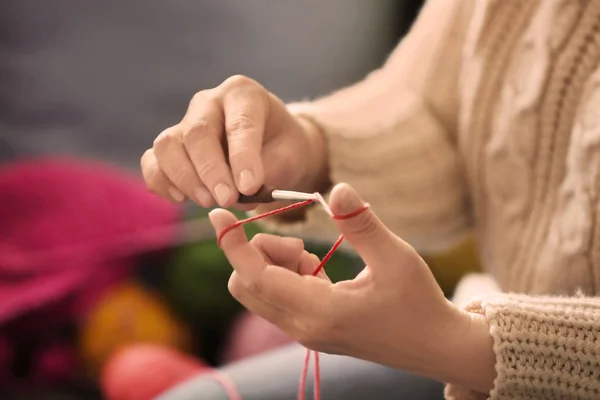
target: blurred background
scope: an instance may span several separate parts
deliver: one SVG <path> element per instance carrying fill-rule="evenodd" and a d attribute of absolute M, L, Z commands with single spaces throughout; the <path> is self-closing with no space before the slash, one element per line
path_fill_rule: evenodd
<path fill-rule="evenodd" d="M 231 270 L 217 246 L 212 230 L 205 223 L 206 210 L 171 205 L 147 193 L 139 177 L 139 157 L 160 131 L 180 121 L 194 92 L 216 86 L 234 73 L 253 77 L 287 102 L 312 98 L 355 82 L 382 63 L 416 17 L 423 0 L 280 0 L 223 1 L 213 0 L 106 0 L 99 2 L 76 0 L 11 0 L 0 2 L 0 283 L 0 399 L 83 399 L 142 400 L 188 376 L 289 343 L 290 339 L 271 325 L 243 311 L 227 292 L 226 283 Z M 333 280 L 351 279 L 363 267 L 353 254 L 339 252 L 326 269 Z M 157 381 L 131 384 L 139 367 L 156 370 Z M 169 372 L 168 361 L 174 357 L 189 359 L 189 370 Z M 308 243 L 310 250 L 323 256 L 328 244 Z M 454 282 L 450 276 L 443 288 L 450 290 Z M 248 226 L 249 235 L 260 231 L 258 226 Z"/>
<path fill-rule="evenodd" d="M 197 91 L 216 86 L 231 75 L 242 74 L 255 78 L 287 102 L 320 95 L 360 79 L 383 61 L 412 20 L 422 1 L 414 0 L 328 0 L 280 1 L 258 0 L 247 1 L 179 0 L 175 1 L 107 0 L 94 3 L 76 0 L 20 0 L 3 2 L 0 6 L 0 141 L 1 156 L 5 160 L 23 155 L 64 154 L 91 157 L 137 169 L 140 155 L 160 131 L 180 120 L 192 95 Z"/>

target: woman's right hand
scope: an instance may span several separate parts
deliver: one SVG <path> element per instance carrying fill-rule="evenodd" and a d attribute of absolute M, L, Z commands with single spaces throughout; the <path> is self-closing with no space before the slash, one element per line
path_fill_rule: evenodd
<path fill-rule="evenodd" d="M 153 146 L 144 153 L 141 160 L 142 172 L 147 185 L 153 192 L 172 201 L 181 202 L 188 198 L 205 208 L 216 204 L 222 207 L 235 206 L 239 193 L 250 195 L 256 193 L 263 184 L 282 189 L 309 191 L 317 191 L 326 179 L 327 153 L 325 141 L 318 129 L 308 121 L 290 114 L 283 102 L 255 81 L 242 76 L 233 76 L 215 88 L 198 92 L 192 99 L 186 113 L 181 122 L 163 131 L 154 141 Z"/>

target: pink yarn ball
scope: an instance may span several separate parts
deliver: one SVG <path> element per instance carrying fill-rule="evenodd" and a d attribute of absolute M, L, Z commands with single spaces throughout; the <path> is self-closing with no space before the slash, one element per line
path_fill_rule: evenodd
<path fill-rule="evenodd" d="M 161 393 L 179 383 L 199 374 L 212 371 L 210 367 L 200 359 L 193 358 L 172 348 L 148 343 L 140 343 L 121 348 L 115 352 L 106 364 L 102 373 L 101 384 L 106 400 L 149 400 L 154 399 Z"/>
<path fill-rule="evenodd" d="M 231 328 L 230 333 L 223 356 L 223 362 L 230 363 L 265 352 L 290 343 L 293 341 L 289 336 L 276 326 L 259 316 L 250 312 L 245 312 L 234 323 Z"/>

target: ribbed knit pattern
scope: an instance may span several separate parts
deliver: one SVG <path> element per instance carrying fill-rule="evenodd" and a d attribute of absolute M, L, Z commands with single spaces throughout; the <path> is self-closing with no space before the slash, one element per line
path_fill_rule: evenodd
<path fill-rule="evenodd" d="M 494 350 L 497 356 L 497 383 L 490 396 L 490 400 L 509 399 L 537 400 L 542 399 L 567 399 L 594 400 L 600 398 L 600 328 L 599 323 L 600 299 L 580 297 L 567 298 L 547 297 L 533 297 L 522 295 L 497 295 L 467 306 L 468 311 L 483 313 L 489 321 L 494 342 Z M 460 388 L 448 387 L 446 393 L 447 399 L 487 398 L 487 396 L 466 392 Z"/>
<path fill-rule="evenodd" d="M 385 66 L 354 86 L 317 101 L 289 106 L 292 111 L 313 121 L 328 137 L 332 182 L 347 182 L 356 188 L 389 228 L 421 250 L 443 249 L 459 241 L 474 228 L 485 269 L 493 277 L 501 294 L 484 293 L 461 284 L 462 292 L 488 295 L 466 307 L 487 317 L 495 345 L 498 376 L 491 394 L 480 394 L 450 385 L 448 399 L 600 399 L 600 301 L 596 297 L 600 290 L 600 0 L 429 0 L 412 30 L 393 53 Z M 332 238 L 337 233 L 325 213 L 315 207 L 303 220 L 291 225 L 272 221 L 278 230 Z"/>

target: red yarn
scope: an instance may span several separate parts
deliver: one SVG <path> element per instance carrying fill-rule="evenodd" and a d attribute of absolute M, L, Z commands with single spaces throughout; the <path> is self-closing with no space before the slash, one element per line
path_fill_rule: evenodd
<path fill-rule="evenodd" d="M 292 204 L 288 206 L 277 209 L 261 214 L 253 216 L 243 220 L 240 220 L 228 226 L 219 233 L 218 240 L 218 244 L 220 245 L 222 239 L 227 233 L 236 228 L 245 224 L 264 218 L 284 212 L 297 208 L 311 204 L 314 200 L 308 200 Z"/>
<path fill-rule="evenodd" d="M 314 200 L 308 200 L 296 203 L 242 220 L 240 220 L 228 226 L 219 233 L 218 240 L 219 246 L 226 233 L 247 223 L 278 214 L 297 208 L 312 204 Z M 311 350 L 307 349 L 299 385 L 298 400 L 305 400 L 306 384 L 310 360 Z M 322 269 L 342 243 L 344 239 L 343 233 L 338 238 L 329 251 L 328 251 L 312 274 L 315 277 Z M 314 400 L 320 400 L 320 376 L 319 355 L 315 350 L 314 355 Z M 223 379 L 224 375 L 219 375 L 218 379 L 225 388 L 228 394 L 230 400 L 237 400 L 241 398 L 234 385 L 229 379 Z M 362 207 L 348 214 L 338 216 L 334 214 L 333 219 L 340 220 L 350 219 L 360 214 L 370 207 L 366 202 Z"/>

